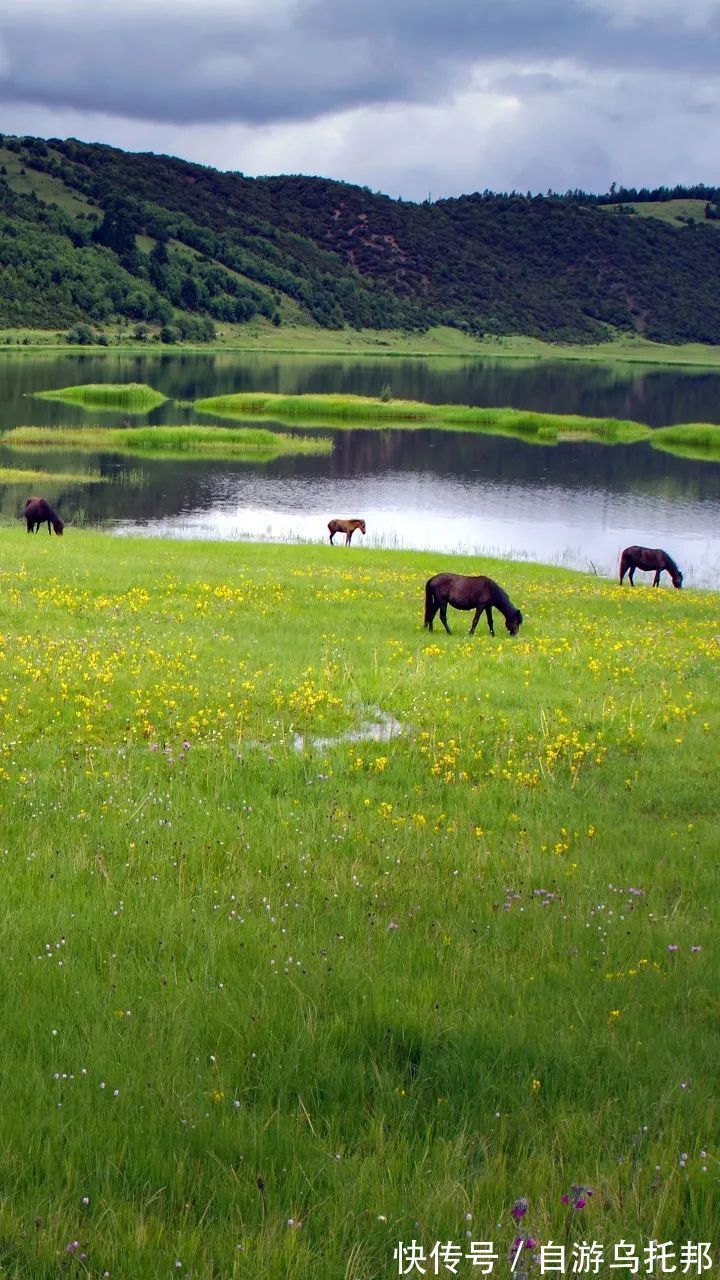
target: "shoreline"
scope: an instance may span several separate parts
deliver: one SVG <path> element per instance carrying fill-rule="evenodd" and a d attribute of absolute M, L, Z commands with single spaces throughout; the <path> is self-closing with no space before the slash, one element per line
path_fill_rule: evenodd
<path fill-rule="evenodd" d="M 431 564 L 419 567 L 418 572 L 441 572 L 434 562 L 440 559 L 450 562 L 452 572 L 479 572 L 478 561 L 482 560 L 492 574 L 526 570 L 532 573 L 546 570 L 553 574 L 571 574 L 576 578 L 618 587 L 617 568 L 607 570 L 535 557 L 522 550 L 515 554 L 503 552 L 492 546 L 472 551 L 467 549 L 447 550 L 425 547 L 395 546 L 355 542 L 349 550 L 339 544 L 330 552 L 326 539 L 306 537 L 299 534 L 294 538 L 263 536 L 213 537 L 204 532 L 168 533 L 166 528 L 154 533 L 151 525 L 133 525 L 122 528 L 123 522 L 74 525 L 69 521 L 65 531 L 83 538 L 118 539 L 131 550 L 160 544 L 173 554 L 183 545 L 190 545 L 198 551 L 220 556 L 225 552 L 231 557 L 240 547 L 252 554 L 261 548 L 273 548 L 273 554 L 293 556 L 324 551 L 352 556 L 361 565 L 365 558 L 420 561 L 433 559 Z M 686 583 L 682 586 L 684 598 L 695 594 L 720 596 L 720 585 Z M 635 588 L 629 588 L 626 581 L 622 588 L 632 600 L 631 591 L 643 593 L 643 588 L 650 589 L 650 573 L 644 577 L 639 575 Z M 16 520 L 0 516 L 0 529 L 11 530 L 16 527 Z M 669 578 L 662 578 L 659 589 L 672 590 Z"/>
<path fill-rule="evenodd" d="M 641 341 L 611 341 L 606 344 L 559 344 L 513 335 L 472 339 L 456 330 L 438 327 L 416 336 L 394 331 L 321 330 L 307 326 L 287 326 L 284 330 L 258 324 L 227 329 L 224 334 L 208 344 L 189 343 L 163 344 L 156 341 L 119 341 L 82 345 L 69 343 L 56 331 L 0 329 L 0 355 L 37 354 L 115 355 L 130 354 L 257 354 L 304 358 L 355 358 L 439 360 L 489 360 L 537 362 L 554 361 L 676 368 L 720 369 L 720 347 L 689 344 L 678 346 Z"/>

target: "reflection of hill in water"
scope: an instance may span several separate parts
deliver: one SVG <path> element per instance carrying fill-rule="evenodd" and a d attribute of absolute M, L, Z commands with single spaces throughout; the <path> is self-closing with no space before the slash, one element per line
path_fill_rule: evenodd
<path fill-rule="evenodd" d="M 4 427 L 28 423 L 63 423 L 77 421 L 78 409 L 25 399 L 31 392 L 88 382 L 144 382 L 171 398 L 150 416 L 151 422 L 193 421 L 192 409 L 172 403 L 214 395 L 253 390 L 318 393 L 341 392 L 374 396 L 389 384 L 395 397 L 429 401 L 526 408 L 550 412 L 633 418 L 656 426 L 677 422 L 717 420 L 720 401 L 720 372 L 596 363 L 499 360 L 414 359 L 384 357 L 298 357 L 243 353 L 120 354 L 110 351 L 106 354 L 38 355 L 0 355 L 0 407 Z M 122 421 L 122 414 L 101 414 L 106 425 Z"/>

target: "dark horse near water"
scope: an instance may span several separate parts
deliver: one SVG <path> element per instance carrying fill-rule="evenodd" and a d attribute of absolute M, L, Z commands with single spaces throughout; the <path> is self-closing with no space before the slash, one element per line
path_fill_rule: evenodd
<path fill-rule="evenodd" d="M 345 533 L 345 545 L 349 545 L 354 532 L 359 529 L 364 536 L 366 532 L 365 522 L 364 519 L 340 519 L 336 518 L 329 521 L 328 526 L 330 537 L 330 543 L 333 544 L 333 540 L 336 533 Z"/>
<path fill-rule="evenodd" d="M 653 549 L 640 546 L 631 546 L 623 550 L 620 561 L 620 584 L 622 585 L 625 574 L 629 571 L 630 586 L 634 586 L 634 574 L 636 569 L 644 571 L 655 571 L 653 586 L 658 587 L 661 572 L 665 570 L 669 573 L 674 587 L 678 589 L 682 587 L 683 575 L 673 559 L 663 549 Z"/>
<path fill-rule="evenodd" d="M 474 633 L 482 611 L 486 613 L 490 634 L 494 636 L 492 613 L 493 606 L 503 614 L 509 635 L 516 635 L 523 620 L 523 615 L 511 602 L 505 591 L 493 580 L 484 576 L 466 576 L 453 573 L 441 573 L 428 580 L 425 589 L 425 606 L 424 625 L 433 631 L 433 619 L 438 611 L 445 630 L 450 634 L 447 618 L 448 604 L 459 610 L 476 610 L 469 634 Z"/>
<path fill-rule="evenodd" d="M 26 520 L 28 533 L 37 532 L 41 524 L 47 522 L 49 535 L 52 527 L 58 536 L 62 536 L 64 526 L 62 521 L 55 511 L 44 498 L 34 496 L 27 499 L 23 512 L 23 516 Z"/>

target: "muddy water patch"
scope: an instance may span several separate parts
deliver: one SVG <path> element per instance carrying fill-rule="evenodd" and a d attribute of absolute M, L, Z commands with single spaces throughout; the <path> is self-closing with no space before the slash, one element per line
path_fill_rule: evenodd
<path fill-rule="evenodd" d="M 405 732 L 406 728 L 393 716 L 377 708 L 368 708 L 368 714 L 372 719 L 363 720 L 360 725 L 336 735 L 323 737 L 299 734 L 294 734 L 292 738 L 293 749 L 297 752 L 303 752 L 309 750 L 326 751 L 347 742 L 371 741 L 376 742 L 387 742 Z"/>

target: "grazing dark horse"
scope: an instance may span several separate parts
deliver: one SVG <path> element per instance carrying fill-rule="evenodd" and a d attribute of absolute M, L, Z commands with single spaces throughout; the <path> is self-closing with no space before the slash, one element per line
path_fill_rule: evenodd
<path fill-rule="evenodd" d="M 59 537 L 63 534 L 63 522 L 54 510 L 44 498 L 35 496 L 27 499 L 23 512 L 23 516 L 27 520 L 27 533 L 37 532 L 41 524 L 47 522 L 49 535 L 52 528 Z"/>
<path fill-rule="evenodd" d="M 366 530 L 364 519 L 336 519 L 329 520 L 328 526 L 330 537 L 330 543 L 333 544 L 333 539 L 336 533 L 345 533 L 345 545 L 349 545 L 354 531 L 359 530 L 365 536 Z"/>
<path fill-rule="evenodd" d="M 625 574 L 629 571 L 630 586 L 634 586 L 634 574 L 636 569 L 644 571 L 655 571 L 653 586 L 658 587 L 661 572 L 665 570 L 669 573 L 674 587 L 678 589 L 682 587 L 683 575 L 674 560 L 663 549 L 653 549 L 640 546 L 631 546 L 623 550 L 620 561 L 620 584 L 622 585 Z"/>
<path fill-rule="evenodd" d="M 484 576 L 466 576 L 453 573 L 441 573 L 428 580 L 425 589 L 425 606 L 424 625 L 433 631 L 433 619 L 438 611 L 445 630 L 450 634 L 447 618 L 448 604 L 459 610 L 476 610 L 469 634 L 474 634 L 482 611 L 486 613 L 490 634 L 494 636 L 492 613 L 493 605 L 503 614 L 508 632 L 512 635 L 516 635 L 523 620 L 523 615 L 511 602 L 505 591 L 493 580 Z"/>

